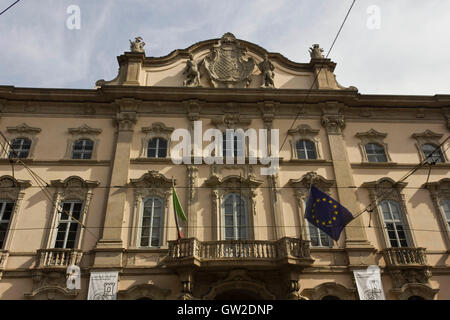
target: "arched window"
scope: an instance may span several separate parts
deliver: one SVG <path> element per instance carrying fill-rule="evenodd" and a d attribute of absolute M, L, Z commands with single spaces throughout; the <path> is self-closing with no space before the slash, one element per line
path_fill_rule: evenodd
<path fill-rule="evenodd" d="M 311 159 L 317 159 L 317 154 L 315 145 L 312 141 L 308 140 L 300 140 L 296 142 L 297 158 L 300 159 L 306 159 L 310 160 Z"/>
<path fill-rule="evenodd" d="M 86 139 L 81 139 L 76 141 L 73 145 L 72 158 L 73 159 L 91 159 L 93 151 L 94 142 L 92 140 Z"/>
<path fill-rule="evenodd" d="M 223 202 L 223 220 L 224 232 L 225 240 L 244 240 L 248 239 L 248 219 L 246 201 L 240 194 L 232 193 L 225 196 Z"/>
<path fill-rule="evenodd" d="M 167 154 L 167 140 L 166 140 L 162 138 L 154 138 L 150 140 L 149 139 L 147 150 L 147 157 L 150 158 L 166 158 Z"/>
<path fill-rule="evenodd" d="M 369 143 L 365 145 L 365 149 L 367 157 L 368 162 L 387 162 L 387 158 L 386 156 L 384 147 L 378 144 L 374 143 Z"/>
<path fill-rule="evenodd" d="M 409 247 L 409 241 L 407 237 L 401 212 L 399 204 L 395 201 L 391 200 L 383 200 L 380 204 L 381 210 L 383 215 L 384 223 L 387 233 L 388 237 L 391 247 Z"/>
<path fill-rule="evenodd" d="M 427 159 L 428 163 L 441 163 L 445 162 L 443 155 L 440 148 L 438 148 L 438 146 L 431 144 L 427 143 L 429 144 L 423 144 L 422 146 L 422 150 L 424 154 L 425 158 L 426 158 L 431 155 L 431 157 Z"/>
<path fill-rule="evenodd" d="M 12 158 L 27 158 L 29 154 L 31 146 L 31 140 L 26 138 L 17 138 L 11 141 L 11 149 L 9 152 L 9 157 Z"/>
<path fill-rule="evenodd" d="M 2 249 L 6 238 L 6 236 L 11 218 L 14 206 L 14 202 L 10 201 L 8 201 L 2 200 L 4 201 L 0 201 L 0 249 Z"/>
<path fill-rule="evenodd" d="M 148 198 L 144 201 L 144 205 L 141 222 L 141 228 L 140 247 L 157 247 L 161 246 L 162 242 L 163 211 L 163 202 L 160 198 L 152 197 Z"/>
<path fill-rule="evenodd" d="M 78 234 L 79 228 L 79 224 L 76 220 L 81 221 L 80 217 L 83 203 L 79 201 L 64 201 L 61 206 L 62 210 L 57 217 L 59 217 L 57 229 L 56 238 L 54 244 L 54 248 L 75 248 L 75 242 Z"/>

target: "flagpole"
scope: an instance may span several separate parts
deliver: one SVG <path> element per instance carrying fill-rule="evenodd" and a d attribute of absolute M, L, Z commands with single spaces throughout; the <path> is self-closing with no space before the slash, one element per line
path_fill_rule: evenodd
<path fill-rule="evenodd" d="M 176 210 L 176 209 L 174 205 L 174 201 L 172 201 L 173 203 L 173 209 L 175 221 L 177 232 L 177 239 L 179 242 L 181 238 L 180 235 L 180 231 L 177 217 Z M 172 199 L 174 199 L 174 180 L 172 175 Z"/>

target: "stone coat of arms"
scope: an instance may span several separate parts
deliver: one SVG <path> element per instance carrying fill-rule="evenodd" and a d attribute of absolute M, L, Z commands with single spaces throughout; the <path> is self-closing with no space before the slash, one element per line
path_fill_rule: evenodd
<path fill-rule="evenodd" d="M 213 86 L 217 88 L 247 88 L 251 81 L 250 77 L 254 70 L 256 64 L 252 57 L 245 57 L 247 49 L 240 44 L 236 39 L 234 35 L 230 33 L 226 33 L 212 49 L 210 55 L 204 59 L 204 64 Z"/>

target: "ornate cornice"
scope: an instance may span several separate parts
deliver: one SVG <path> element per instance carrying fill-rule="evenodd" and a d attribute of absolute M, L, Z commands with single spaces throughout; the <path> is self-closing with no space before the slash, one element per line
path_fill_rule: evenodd
<path fill-rule="evenodd" d="M 21 134 L 27 133 L 25 134 L 36 134 L 41 132 L 41 128 L 31 127 L 24 123 L 23 123 L 19 125 L 14 127 L 7 127 L 7 131 L 10 133 Z"/>
<path fill-rule="evenodd" d="M 86 124 L 83 125 L 77 128 L 70 128 L 68 129 L 69 133 L 73 134 L 84 135 L 99 135 L 102 131 L 102 129 L 91 128 L 91 127 Z"/>

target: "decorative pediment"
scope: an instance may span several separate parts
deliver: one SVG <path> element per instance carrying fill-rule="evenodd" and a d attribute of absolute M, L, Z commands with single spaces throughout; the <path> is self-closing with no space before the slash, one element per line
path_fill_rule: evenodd
<path fill-rule="evenodd" d="M 83 125 L 77 128 L 69 128 L 68 131 L 73 135 L 97 135 L 101 133 L 102 131 L 102 129 L 98 129 L 92 128 L 86 124 Z"/>
<path fill-rule="evenodd" d="M 245 177 L 232 175 L 226 177 L 222 179 L 217 175 L 213 175 L 205 181 L 205 185 L 210 187 L 231 190 L 238 190 L 242 187 L 249 188 L 256 188 L 261 185 L 263 181 L 255 179 L 251 177 Z"/>
<path fill-rule="evenodd" d="M 141 284 L 133 286 L 126 290 L 122 290 L 118 292 L 119 300 L 135 300 L 145 298 L 155 300 L 165 300 L 171 294 L 171 290 L 167 289 L 163 289 L 159 287 L 152 283 L 146 284 Z"/>
<path fill-rule="evenodd" d="M 388 177 L 380 178 L 379 180 L 371 182 L 366 182 L 362 184 L 362 187 L 367 188 L 371 191 L 371 193 L 375 198 L 379 200 L 384 199 L 390 199 L 399 200 L 400 196 L 400 191 L 407 186 L 406 182 L 397 182 Z"/>
<path fill-rule="evenodd" d="M 203 62 L 211 81 L 214 87 L 219 88 L 247 88 L 251 81 L 250 77 L 256 65 L 254 59 L 246 55 L 247 51 L 247 48 L 241 45 L 239 41 L 237 41 L 234 35 L 226 32 L 218 42 L 211 50 L 209 56 L 205 57 Z"/>
<path fill-rule="evenodd" d="M 161 134 L 164 136 L 170 135 L 174 130 L 174 128 L 165 126 L 164 124 L 160 122 L 155 122 L 157 123 L 153 123 L 150 127 L 144 127 L 142 128 L 142 132 L 147 133 L 154 133 L 152 134 L 157 135 Z"/>
<path fill-rule="evenodd" d="M 315 172 L 310 171 L 301 177 L 303 178 L 295 179 L 290 179 L 288 183 L 288 185 L 293 187 L 297 189 L 303 189 L 303 191 L 308 191 L 311 185 L 312 184 L 324 192 L 328 193 L 330 188 L 334 185 L 334 181 L 333 180 L 329 180 L 319 175 Z"/>
<path fill-rule="evenodd" d="M 130 185 L 134 188 L 135 194 L 135 201 L 139 202 L 141 198 L 149 196 L 158 196 L 162 197 L 165 201 L 166 207 L 168 203 L 168 198 L 171 192 L 171 186 L 176 184 L 176 179 L 172 180 L 167 178 L 162 174 L 155 170 L 150 170 L 138 179 L 130 179 Z"/>
<path fill-rule="evenodd" d="M 72 200 L 76 199 L 81 201 L 85 201 L 87 193 L 91 190 L 101 184 L 97 181 L 84 180 L 83 178 L 76 176 L 70 176 L 63 181 L 61 180 L 52 180 L 50 184 L 51 187 L 55 187 L 65 200 Z"/>
<path fill-rule="evenodd" d="M 423 185 L 424 188 L 428 189 L 433 196 L 436 196 L 440 198 L 446 198 L 450 199 L 450 179 L 448 178 L 444 178 L 436 182 L 430 182 Z"/>
<path fill-rule="evenodd" d="M 308 136 L 312 137 L 316 136 L 319 132 L 321 130 L 317 129 L 313 129 L 308 125 L 306 124 L 302 124 L 297 127 L 298 128 L 288 130 L 288 134 L 293 136 L 297 135 L 304 136 Z"/>
<path fill-rule="evenodd" d="M 443 137 L 443 134 L 438 134 L 433 132 L 429 130 L 425 130 L 424 132 L 420 133 L 416 133 L 412 135 L 412 137 L 419 141 L 419 140 L 423 140 L 428 141 L 428 140 L 432 141 L 434 140 L 438 140 Z"/>
<path fill-rule="evenodd" d="M 373 129 L 368 130 L 370 131 L 365 132 L 361 132 L 356 134 L 357 137 L 363 139 L 361 138 L 371 139 L 375 139 L 375 140 L 379 139 L 383 139 L 388 135 L 385 133 L 381 133 Z"/>
<path fill-rule="evenodd" d="M 0 199 L 6 199 L 14 201 L 16 201 L 19 195 L 22 190 L 31 186 L 31 184 L 29 180 L 18 180 L 11 176 L 3 176 L 1 177 L 0 178 Z"/>
<path fill-rule="evenodd" d="M 41 129 L 36 127 L 31 127 L 24 123 L 14 127 L 7 127 L 7 129 L 8 133 L 19 134 L 36 134 L 41 132 Z"/>

